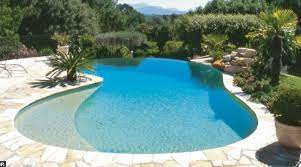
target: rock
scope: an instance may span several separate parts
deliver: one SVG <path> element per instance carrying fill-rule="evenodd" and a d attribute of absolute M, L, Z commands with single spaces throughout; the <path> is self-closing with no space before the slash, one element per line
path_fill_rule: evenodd
<path fill-rule="evenodd" d="M 235 56 L 234 60 L 231 61 L 231 65 L 238 66 L 244 66 L 249 67 L 253 64 L 254 60 L 251 58 L 236 57 Z"/>
<path fill-rule="evenodd" d="M 224 56 L 223 57 L 223 61 L 226 62 L 230 62 L 231 60 L 231 55 L 226 55 Z"/>
<path fill-rule="evenodd" d="M 257 52 L 255 49 L 247 49 L 246 54 L 245 52 L 245 57 L 248 58 L 252 58 L 256 56 Z"/>
<path fill-rule="evenodd" d="M 238 55 L 238 56 L 247 58 L 251 58 L 255 57 L 257 53 L 256 50 L 247 48 L 239 48 L 237 49 Z"/>
<path fill-rule="evenodd" d="M 248 67 L 236 66 L 230 65 L 226 65 L 224 68 L 224 72 L 231 73 L 231 74 L 238 73 L 245 71 L 247 68 Z"/>
<path fill-rule="evenodd" d="M 219 69 L 223 69 L 225 65 L 222 61 L 223 60 L 218 60 L 214 61 L 212 65 L 214 65 L 212 66 Z"/>
<path fill-rule="evenodd" d="M 238 53 L 239 52 L 236 52 L 232 51 L 230 55 L 231 55 L 231 58 L 237 57 Z"/>
<path fill-rule="evenodd" d="M 247 49 L 248 48 L 246 48 L 241 47 L 237 49 L 237 52 L 240 53 L 246 53 Z"/>

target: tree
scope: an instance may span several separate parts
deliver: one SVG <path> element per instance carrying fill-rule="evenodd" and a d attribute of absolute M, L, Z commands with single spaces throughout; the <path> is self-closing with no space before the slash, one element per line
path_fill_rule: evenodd
<path fill-rule="evenodd" d="M 203 13 L 207 14 L 212 13 L 233 14 L 258 14 L 265 9 L 265 5 L 264 1 L 260 0 L 213 0 L 209 2 L 208 2 L 204 8 L 199 7 L 196 12 L 199 13 Z"/>
<path fill-rule="evenodd" d="M 0 52 L 0 56 L 1 56 L 10 52 L 18 48 L 16 48 L 19 44 L 19 36 L 17 32 L 22 18 L 23 12 L 19 7 L 16 7 L 12 6 L 8 0 L 3 0 L 0 5 Z"/>
<path fill-rule="evenodd" d="M 88 5 L 81 2 L 81 0 L 32 0 L 32 2 L 28 4 L 25 4 L 27 9 L 27 13 L 23 19 L 19 32 L 23 35 L 30 33 L 35 34 L 49 34 L 51 35 L 55 32 L 62 33 L 66 32 L 69 34 L 74 35 L 85 34 L 83 33 L 93 34 L 97 32 L 97 26 L 96 16 L 94 12 Z"/>
<path fill-rule="evenodd" d="M 131 6 L 127 4 L 120 4 L 118 5 L 117 6 L 118 10 L 120 10 L 122 15 L 123 15 L 125 20 L 125 24 L 123 28 L 124 29 L 133 29 L 137 27 L 137 26 L 145 21 L 143 14 L 142 14 L 137 11 Z"/>
<path fill-rule="evenodd" d="M 295 33 L 298 19 L 295 13 L 291 10 L 280 9 L 276 9 L 271 12 L 266 13 L 262 12 L 260 13 L 259 17 L 263 22 L 265 26 L 257 31 L 248 34 L 248 37 L 258 44 L 258 49 L 262 54 L 264 62 L 268 63 L 268 61 L 271 61 L 271 69 L 270 74 L 271 80 L 271 84 L 275 85 L 279 83 L 279 79 L 282 62 L 283 57 L 292 58 L 295 54 L 296 48 Z"/>
<path fill-rule="evenodd" d="M 228 39 L 227 35 L 217 34 L 210 34 L 206 35 L 203 35 L 203 41 L 202 46 L 204 51 L 211 56 L 212 56 L 214 61 L 222 59 L 223 53 L 224 53 L 224 49 L 228 40 Z"/>

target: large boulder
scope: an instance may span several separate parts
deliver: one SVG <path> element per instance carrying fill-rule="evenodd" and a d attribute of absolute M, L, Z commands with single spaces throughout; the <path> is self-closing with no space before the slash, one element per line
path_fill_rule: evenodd
<path fill-rule="evenodd" d="M 254 60 L 255 59 L 249 58 L 239 57 L 235 57 L 234 60 L 231 61 L 231 65 L 236 66 L 244 66 L 249 67 L 253 64 Z"/>
<path fill-rule="evenodd" d="M 246 67 L 240 66 L 226 65 L 224 68 L 224 72 L 233 74 L 242 72 L 246 70 L 248 68 Z"/>
<path fill-rule="evenodd" d="M 236 52 L 232 51 L 231 54 L 230 53 L 232 60 L 235 56 L 236 58 L 238 54 L 238 52 Z"/>
<path fill-rule="evenodd" d="M 245 53 L 246 52 L 248 48 L 245 48 L 241 47 L 237 49 L 237 52 L 240 53 Z"/>
<path fill-rule="evenodd" d="M 256 50 L 247 48 L 239 48 L 237 49 L 238 55 L 239 57 L 252 58 L 254 58 L 255 57 L 257 53 Z"/>
<path fill-rule="evenodd" d="M 232 58 L 231 59 L 231 55 L 224 55 L 223 58 L 223 62 L 230 62 Z"/>

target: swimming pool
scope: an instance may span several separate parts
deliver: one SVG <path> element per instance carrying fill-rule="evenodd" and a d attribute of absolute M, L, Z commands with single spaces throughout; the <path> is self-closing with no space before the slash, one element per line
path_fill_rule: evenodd
<path fill-rule="evenodd" d="M 54 95 L 36 102 L 23 109 L 17 116 L 15 120 L 15 127 L 24 135 L 42 143 L 75 149 L 119 153 L 156 153 L 187 152 L 219 147 L 241 140 L 249 135 L 256 129 L 257 123 L 256 117 L 247 107 L 228 92 L 223 86 L 222 73 L 209 66 L 185 61 L 155 58 L 123 59 L 114 58 L 97 60 L 94 64 L 95 71 L 84 71 L 104 78 L 104 82 L 100 85 L 87 87 Z"/>

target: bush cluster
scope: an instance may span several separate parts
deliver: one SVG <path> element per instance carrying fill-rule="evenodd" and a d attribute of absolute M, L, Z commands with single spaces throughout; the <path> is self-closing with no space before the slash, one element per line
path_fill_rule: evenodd
<path fill-rule="evenodd" d="M 159 48 L 156 42 L 148 41 L 146 42 L 144 42 L 141 46 L 137 48 L 135 52 L 134 51 L 135 56 L 139 57 L 152 56 L 159 56 L 160 52 Z"/>
<path fill-rule="evenodd" d="M 222 0 L 212 0 L 205 5 L 204 9 L 200 9 L 199 12 L 202 12 L 207 14 L 210 13 L 220 13 L 243 14 L 258 14 L 262 11 L 267 7 L 267 3 L 266 5 L 265 1 L 257 0 L 226 0 L 228 1 Z"/>
<path fill-rule="evenodd" d="M 282 86 L 278 88 L 277 92 L 276 92 L 272 94 L 273 98 L 271 102 L 270 109 L 271 111 L 280 122 L 290 125 L 297 126 L 301 126 L 301 89 L 299 88 L 284 86 Z"/>
<path fill-rule="evenodd" d="M 180 41 L 167 41 L 164 46 L 163 49 L 162 55 L 164 56 L 171 57 L 182 57 L 187 56 L 188 52 L 187 48 L 185 47 L 184 42 Z"/>
<path fill-rule="evenodd" d="M 244 92 L 250 94 L 254 100 L 261 102 L 267 106 L 268 108 L 275 116 L 280 122 L 290 125 L 301 126 L 301 89 L 300 85 L 301 81 L 299 78 L 291 76 L 281 76 L 281 82 L 279 86 L 274 87 L 270 85 L 270 79 L 260 78 L 253 73 L 249 70 L 247 71 L 236 75 L 234 79 L 234 83 L 242 88 Z"/>
<path fill-rule="evenodd" d="M 131 50 L 137 47 L 142 45 L 147 39 L 147 38 L 144 34 L 137 32 L 113 32 L 109 33 L 105 33 L 97 35 L 96 40 L 98 44 L 105 46 L 113 46 L 111 45 L 125 46 Z"/>
<path fill-rule="evenodd" d="M 242 46 L 246 45 L 247 41 L 245 37 L 246 34 L 255 30 L 261 27 L 261 21 L 257 16 L 253 15 L 243 15 L 237 14 L 239 15 L 225 14 L 210 14 L 206 15 L 201 14 L 197 15 L 185 15 L 177 19 L 175 24 L 177 33 L 178 33 L 180 39 L 191 45 L 196 49 L 200 49 L 200 44 L 202 40 L 202 35 L 207 34 L 223 34 L 228 36 L 230 42 L 238 46 Z"/>
<path fill-rule="evenodd" d="M 250 94 L 254 100 L 262 102 L 265 104 L 267 104 L 270 100 L 269 96 L 267 94 L 272 91 L 273 88 L 272 87 L 269 82 L 270 80 L 264 77 L 260 78 L 254 75 L 254 72 L 250 69 L 249 69 L 244 72 L 235 75 L 234 80 L 234 84 L 235 84 L 243 89 L 244 92 Z"/>

